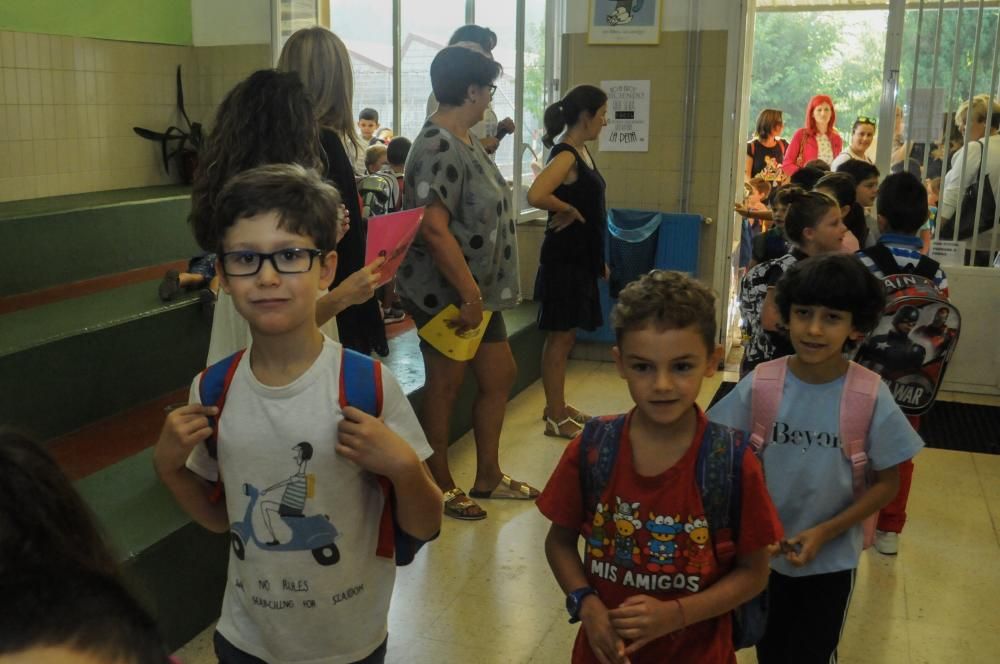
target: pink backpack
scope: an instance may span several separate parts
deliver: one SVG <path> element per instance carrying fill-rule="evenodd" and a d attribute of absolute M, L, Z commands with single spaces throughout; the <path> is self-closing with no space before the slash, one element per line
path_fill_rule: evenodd
<path fill-rule="evenodd" d="M 870 483 L 870 467 L 865 445 L 873 414 L 881 379 L 878 374 L 850 361 L 841 398 L 839 421 L 840 435 L 843 454 L 851 464 L 855 501 L 865 492 Z M 763 451 L 770 438 L 782 398 L 788 360 L 787 356 L 758 365 L 755 369 L 751 392 L 752 429 L 750 443 L 758 457 L 762 459 Z M 863 521 L 864 548 L 869 548 L 873 544 L 877 517 L 877 512 Z"/>

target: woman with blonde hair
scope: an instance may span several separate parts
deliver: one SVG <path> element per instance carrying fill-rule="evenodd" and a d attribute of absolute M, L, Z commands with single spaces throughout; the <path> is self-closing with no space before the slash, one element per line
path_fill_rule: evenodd
<path fill-rule="evenodd" d="M 297 73 L 311 99 L 315 116 L 320 128 L 320 138 L 327 162 L 326 178 L 336 186 L 348 210 L 352 223 L 337 248 L 338 258 L 334 287 L 363 267 L 366 235 L 353 168 L 353 162 L 347 151 L 362 150 L 352 115 L 353 77 L 349 54 L 342 40 L 327 29 L 316 26 L 295 31 L 285 43 L 278 61 L 278 70 Z M 336 315 L 341 344 L 364 354 L 375 352 L 383 356 L 389 355 L 379 303 L 373 296 L 361 304 L 349 307 Z"/>

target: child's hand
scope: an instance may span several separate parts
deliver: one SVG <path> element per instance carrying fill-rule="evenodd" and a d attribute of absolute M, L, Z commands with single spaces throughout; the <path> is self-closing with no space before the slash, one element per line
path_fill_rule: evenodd
<path fill-rule="evenodd" d="M 213 431 L 209 423 L 208 417 L 217 415 L 218 411 L 216 407 L 197 404 L 190 404 L 172 410 L 167 416 L 154 450 L 154 464 L 157 469 L 164 472 L 175 471 L 183 467 L 192 449 L 211 435 Z"/>
<path fill-rule="evenodd" d="M 797 567 L 803 567 L 814 559 L 828 539 L 824 530 L 818 526 L 801 532 L 787 541 L 789 546 L 786 550 L 786 559 Z"/>
<path fill-rule="evenodd" d="M 580 616 L 588 642 L 597 659 L 602 664 L 628 664 L 629 660 L 626 655 L 626 647 L 621 637 L 616 631 L 609 618 L 610 613 L 598 596 L 590 595 L 585 598 L 580 610 Z"/>
<path fill-rule="evenodd" d="M 370 472 L 387 477 L 393 481 L 403 473 L 421 468 L 421 463 L 413 449 L 397 434 L 387 427 L 380 418 L 376 418 L 356 408 L 348 406 L 343 411 L 344 418 L 338 425 L 339 440 L 334 448 L 339 454 Z"/>
<path fill-rule="evenodd" d="M 373 297 L 381 277 L 380 269 L 385 262 L 385 257 L 379 256 L 359 270 L 353 273 L 344 280 L 341 285 L 343 296 L 343 303 L 345 307 L 364 303 Z"/>
<path fill-rule="evenodd" d="M 683 619 L 679 608 L 673 600 L 662 601 L 645 595 L 636 595 L 628 598 L 617 608 L 609 611 L 612 626 L 623 639 L 631 642 L 626 650 L 628 654 L 634 653 L 652 641 L 683 628 Z"/>

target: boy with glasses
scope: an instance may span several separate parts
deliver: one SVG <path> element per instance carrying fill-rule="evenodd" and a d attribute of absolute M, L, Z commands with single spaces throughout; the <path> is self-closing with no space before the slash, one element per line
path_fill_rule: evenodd
<path fill-rule="evenodd" d="M 232 531 L 233 549 L 222 612 L 215 637 L 216 652 L 221 662 L 298 661 L 329 662 L 382 662 L 385 655 L 389 604 L 396 568 L 380 537 L 388 506 L 401 532 L 419 543 L 435 537 L 441 522 L 442 496 L 421 461 L 432 452 L 398 381 L 376 363 L 368 365 L 380 408 L 379 418 L 343 403 L 365 376 L 341 370 L 349 358 L 339 344 L 323 336 L 316 324 L 316 291 L 329 287 L 335 273 L 339 195 L 314 172 L 292 165 L 272 165 L 251 170 L 234 177 L 221 192 L 208 235 L 216 238 L 221 284 L 251 328 L 252 346 L 230 360 L 225 398 L 208 396 L 207 370 L 193 380 L 189 405 L 170 412 L 154 451 L 155 469 L 181 506 L 196 522 L 217 533 Z M 297 510 L 276 510 L 278 518 L 263 513 L 276 497 L 262 498 L 287 480 L 308 459 L 310 473 L 295 484 Z M 209 483 L 225 480 L 224 501 L 212 501 Z M 215 455 L 208 450 L 209 437 L 215 441 Z"/>

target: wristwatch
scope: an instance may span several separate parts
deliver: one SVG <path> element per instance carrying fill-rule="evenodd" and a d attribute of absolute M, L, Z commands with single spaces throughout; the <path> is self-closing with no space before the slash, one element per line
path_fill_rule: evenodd
<path fill-rule="evenodd" d="M 587 586 L 575 590 L 569 593 L 566 597 L 566 608 L 570 616 L 569 623 L 576 623 L 580 621 L 579 613 L 585 597 L 592 594 L 597 595 L 597 591 L 591 587 Z"/>

